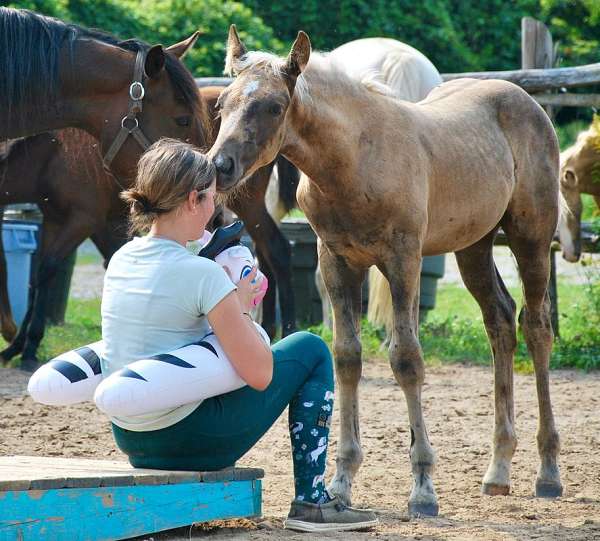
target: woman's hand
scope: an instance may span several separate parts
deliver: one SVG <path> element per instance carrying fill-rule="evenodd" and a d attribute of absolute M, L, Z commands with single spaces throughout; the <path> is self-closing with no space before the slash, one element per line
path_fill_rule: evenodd
<path fill-rule="evenodd" d="M 272 352 L 259 333 L 251 319 L 242 313 L 243 310 L 238 289 L 238 296 L 233 291 L 222 299 L 207 315 L 210 325 L 226 354 L 239 376 L 249 385 L 258 390 L 264 390 L 271 382 L 273 367 Z M 251 288 L 251 274 L 243 280 L 242 290 L 245 296 Z M 252 297 L 248 293 L 248 298 Z"/>
<path fill-rule="evenodd" d="M 250 312 L 254 307 L 254 300 L 260 292 L 260 281 L 252 282 L 257 277 L 257 268 L 255 265 L 249 274 L 237 283 L 237 292 L 240 303 L 244 312 Z M 230 270 L 225 266 L 224 268 L 231 278 Z"/>

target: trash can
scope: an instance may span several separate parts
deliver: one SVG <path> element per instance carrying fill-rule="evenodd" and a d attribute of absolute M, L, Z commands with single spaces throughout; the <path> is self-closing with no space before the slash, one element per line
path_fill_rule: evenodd
<path fill-rule="evenodd" d="M 445 268 L 445 254 L 442 255 L 423 257 L 422 262 L 420 285 L 419 318 L 421 322 L 425 321 L 428 311 L 433 309 L 435 306 L 438 280 L 444 276 Z"/>
<path fill-rule="evenodd" d="M 52 324 L 63 324 L 69 295 L 71 280 L 76 259 L 76 250 L 59 265 L 56 273 L 46 286 L 48 290 L 48 296 L 46 304 L 46 320 Z M 8 205 L 5 212 L 4 227 L 8 224 L 31 225 L 35 226 L 35 236 L 37 247 L 41 247 L 43 232 L 43 217 L 37 206 L 33 204 L 21 204 L 17 205 Z M 36 247 L 31 257 L 29 280 L 29 285 L 35 280 L 39 264 L 39 251 Z"/>
<path fill-rule="evenodd" d="M 35 224 L 27 224 L 11 223 L 4 221 L 2 228 L 2 236 L 7 266 L 7 281 L 9 300 L 15 323 L 19 326 L 22 322 L 28 308 L 29 296 L 29 286 L 32 257 L 38 246 L 36 235 L 39 227 Z"/>
<path fill-rule="evenodd" d="M 315 324 L 322 321 L 322 311 L 320 297 L 314 282 L 314 275 L 317 263 L 316 236 L 307 221 L 303 219 L 285 219 L 280 225 L 281 230 L 292 246 L 292 283 L 295 297 L 297 322 L 301 324 Z M 434 308 L 437 289 L 437 283 L 439 278 L 443 277 L 445 269 L 445 255 L 423 257 L 420 292 L 420 318 L 422 322 L 429 311 Z M 366 279 L 363 288 L 363 313 L 366 313 L 368 297 L 368 284 Z"/>
<path fill-rule="evenodd" d="M 292 284 L 296 314 L 296 322 L 301 326 L 319 324 L 322 320 L 322 313 L 321 300 L 315 282 L 315 271 L 318 263 L 316 236 L 312 229 L 306 220 L 296 219 L 286 219 L 280 225 L 280 229 L 291 245 Z"/>

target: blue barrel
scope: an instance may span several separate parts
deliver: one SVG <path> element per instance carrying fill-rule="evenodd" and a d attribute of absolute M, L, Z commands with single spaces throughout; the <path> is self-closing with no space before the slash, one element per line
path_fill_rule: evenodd
<path fill-rule="evenodd" d="M 38 226 L 34 224 L 20 224 L 4 222 L 2 226 L 2 236 L 7 266 L 8 286 L 9 301 L 15 322 L 20 325 L 26 313 L 29 299 L 29 287 L 31 264 L 32 257 L 37 248 L 36 234 Z"/>

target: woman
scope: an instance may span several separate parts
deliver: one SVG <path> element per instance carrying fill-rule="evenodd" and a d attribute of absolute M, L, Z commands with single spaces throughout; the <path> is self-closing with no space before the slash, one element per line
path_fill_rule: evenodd
<path fill-rule="evenodd" d="M 325 343 L 317 336 L 304 332 L 290 335 L 269 349 L 256 330 L 249 313 L 260 284 L 253 284 L 256 269 L 235 286 L 223 268 L 213 261 L 190 254 L 185 247 L 188 240 L 200 238 L 214 211 L 215 171 L 210 161 L 188 144 L 165 138 L 150 147 L 140 160 L 135 186 L 121 195 L 130 206 L 132 229 L 148 234 L 124 245 L 112 258 L 106 272 L 102 305 L 102 331 L 106 349 L 102 373 L 108 375 L 134 360 L 165 352 L 196 341 L 211 327 L 236 371 L 248 385 L 236 391 L 199 402 L 142 416 L 112 418 L 116 443 L 135 467 L 188 470 L 213 470 L 231 466 L 255 444 L 289 404 L 289 422 L 292 445 L 296 497 L 292 503 L 286 527 L 303 531 L 364 528 L 378 522 L 373 512 L 351 509 L 329 495 L 324 486 L 324 474 L 334 388 L 331 356 Z"/>

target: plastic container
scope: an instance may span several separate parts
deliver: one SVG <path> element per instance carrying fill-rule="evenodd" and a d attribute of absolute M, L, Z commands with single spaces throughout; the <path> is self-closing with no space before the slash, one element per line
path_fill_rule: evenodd
<path fill-rule="evenodd" d="M 316 324 L 322 320 L 321 300 L 314 281 L 314 274 L 317 262 L 316 236 L 306 219 L 286 219 L 280 225 L 281 230 L 290 242 L 292 249 L 292 284 L 294 291 L 296 307 L 296 319 L 299 324 Z M 423 257 L 421 276 L 420 299 L 420 319 L 424 320 L 428 311 L 435 307 L 438 280 L 443 277 L 445 268 L 445 255 Z M 363 314 L 366 313 L 368 297 L 368 285 L 366 280 L 363 286 Z"/>
<path fill-rule="evenodd" d="M 7 266 L 7 280 L 9 299 L 14 320 L 18 327 L 22 323 L 28 307 L 29 297 L 29 286 L 32 257 L 37 248 L 36 234 L 38 229 L 37 224 L 18 224 L 5 221 L 2 226 L 2 236 Z"/>

